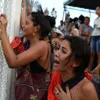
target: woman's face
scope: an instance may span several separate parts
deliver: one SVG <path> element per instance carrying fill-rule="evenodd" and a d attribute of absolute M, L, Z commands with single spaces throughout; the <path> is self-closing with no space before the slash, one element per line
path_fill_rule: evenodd
<path fill-rule="evenodd" d="M 58 71 L 62 71 L 60 72 L 65 71 L 66 67 L 69 68 L 67 67 L 71 66 L 70 56 L 72 52 L 70 45 L 70 44 L 67 40 L 63 40 L 63 41 L 59 47 L 58 46 L 54 54 L 54 65 L 53 65 L 55 70 Z"/>
<path fill-rule="evenodd" d="M 96 7 L 96 14 L 100 16 L 100 7 Z"/>
<path fill-rule="evenodd" d="M 23 32 L 24 36 L 32 36 L 34 32 L 34 28 L 32 20 L 32 17 L 33 16 L 29 15 L 26 20 L 26 24 L 23 29 Z"/>
<path fill-rule="evenodd" d="M 57 33 L 56 32 L 52 32 L 52 38 L 56 38 L 57 37 Z"/>
<path fill-rule="evenodd" d="M 90 20 L 89 18 L 85 18 L 84 22 L 87 26 L 88 24 L 89 26 Z"/>

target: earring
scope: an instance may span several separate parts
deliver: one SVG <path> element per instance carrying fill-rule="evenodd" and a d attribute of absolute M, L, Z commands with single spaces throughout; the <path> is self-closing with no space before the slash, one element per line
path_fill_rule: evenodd
<path fill-rule="evenodd" d="M 35 35 L 33 32 L 33 37 Z"/>

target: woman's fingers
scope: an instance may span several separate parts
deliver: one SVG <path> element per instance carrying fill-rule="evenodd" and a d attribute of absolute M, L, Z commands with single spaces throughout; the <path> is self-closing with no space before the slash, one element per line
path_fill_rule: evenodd
<path fill-rule="evenodd" d="M 22 0 L 22 6 L 23 8 L 26 7 L 26 0 Z"/>
<path fill-rule="evenodd" d="M 1 14 L 1 18 L 2 16 L 4 19 L 8 19 L 7 18 L 5 14 Z"/>
<path fill-rule="evenodd" d="M 7 20 L 5 19 L 3 18 L 5 17 L 1 17 L 0 19 L 1 25 L 3 25 L 7 24 Z"/>
<path fill-rule="evenodd" d="M 67 85 L 66 89 L 67 93 L 70 93 L 69 87 Z"/>
<path fill-rule="evenodd" d="M 71 96 L 70 91 L 68 86 L 66 87 L 67 95 L 68 100 L 71 100 Z"/>
<path fill-rule="evenodd" d="M 0 19 L 0 32 L 1 34 L 5 33 L 7 25 L 8 21 L 7 23 L 7 18 L 5 14 L 1 14 Z"/>
<path fill-rule="evenodd" d="M 63 90 L 59 84 L 58 83 L 58 88 L 60 92 L 63 92 Z"/>
<path fill-rule="evenodd" d="M 54 93 L 56 96 L 60 94 L 60 91 L 55 87 L 54 89 Z"/>
<path fill-rule="evenodd" d="M 71 100 L 71 96 L 70 91 L 67 85 L 66 89 L 67 93 L 63 91 L 63 90 L 59 84 L 57 88 L 56 86 L 54 89 L 54 93 L 56 97 L 60 100 Z"/>
<path fill-rule="evenodd" d="M 1 17 L 0 18 L 1 26 L 4 22 L 4 18 L 2 17 Z"/>

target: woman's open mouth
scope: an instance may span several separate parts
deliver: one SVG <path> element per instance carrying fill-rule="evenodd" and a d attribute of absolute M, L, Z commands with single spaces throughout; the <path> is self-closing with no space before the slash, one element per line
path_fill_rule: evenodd
<path fill-rule="evenodd" d="M 59 61 L 55 60 L 54 61 L 53 67 L 54 65 L 54 67 L 58 67 L 59 65 Z"/>

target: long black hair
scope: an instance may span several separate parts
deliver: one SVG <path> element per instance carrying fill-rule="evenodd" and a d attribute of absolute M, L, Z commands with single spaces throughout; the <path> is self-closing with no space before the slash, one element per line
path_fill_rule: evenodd
<path fill-rule="evenodd" d="M 31 14 L 34 27 L 35 26 L 40 25 L 40 29 L 39 30 L 41 34 L 40 37 L 41 35 L 41 39 L 44 39 L 47 35 L 48 37 L 48 35 L 51 31 L 51 27 L 49 21 L 44 15 L 44 14 L 39 13 L 41 12 L 32 12 Z"/>
<path fill-rule="evenodd" d="M 69 58 L 70 61 L 71 57 L 74 57 L 75 60 L 79 62 L 79 66 L 78 66 L 74 68 L 74 71 L 77 75 L 79 73 L 83 73 L 84 71 L 87 67 L 89 63 L 90 59 L 90 50 L 88 45 L 87 42 L 82 39 L 82 38 L 74 36 L 66 36 L 64 39 L 68 41 L 69 41 L 71 49 L 72 49 L 72 53 Z"/>

